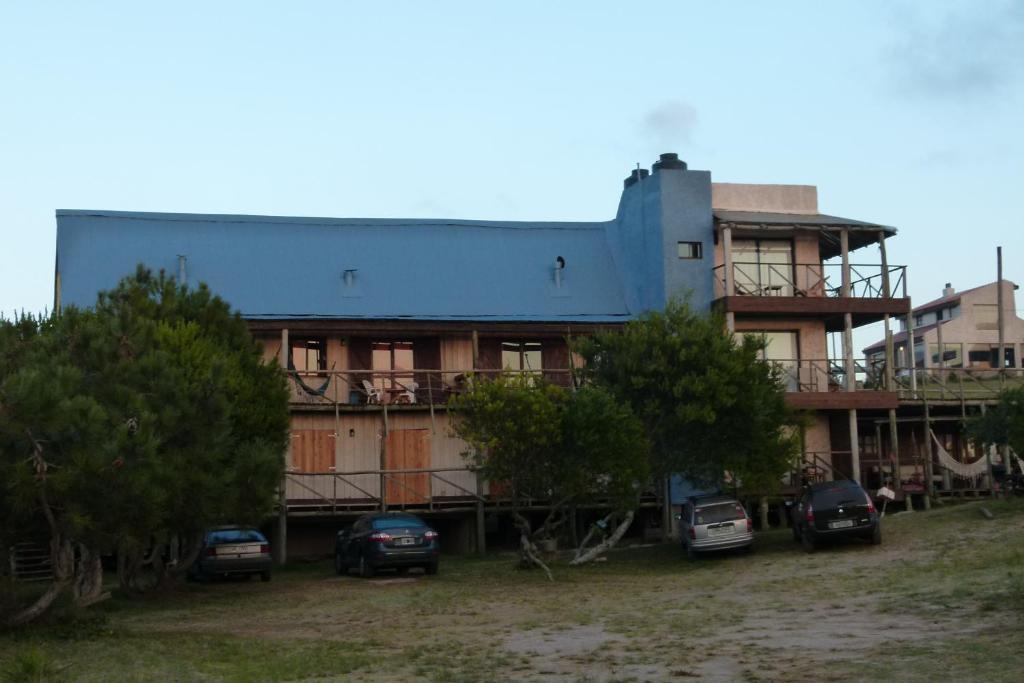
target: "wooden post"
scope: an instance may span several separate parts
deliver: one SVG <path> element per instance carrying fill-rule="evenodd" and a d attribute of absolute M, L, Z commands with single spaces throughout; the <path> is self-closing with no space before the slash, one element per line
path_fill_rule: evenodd
<path fill-rule="evenodd" d="M 1002 265 L 1002 249 L 1000 245 L 997 249 L 997 317 L 998 339 L 998 363 L 1000 382 L 1002 386 L 1005 375 L 1005 367 L 1006 363 L 1005 354 L 1005 321 L 1003 288 Z"/>
<path fill-rule="evenodd" d="M 723 257 L 724 279 L 724 292 L 725 296 L 735 296 L 734 269 L 732 247 L 731 226 L 725 223 L 722 227 Z"/>
<path fill-rule="evenodd" d="M 281 480 L 279 488 L 278 511 L 278 536 L 276 545 L 277 555 L 277 562 L 282 565 L 287 562 L 287 510 L 286 487 L 286 474 L 290 460 L 291 452 L 291 432 L 289 429 L 289 439 L 283 456 L 284 460 Z M 289 353 L 289 332 L 287 328 L 282 328 L 281 335 L 281 348 L 279 354 L 279 359 L 282 370 L 287 372 Z"/>
<path fill-rule="evenodd" d="M 925 464 L 926 490 L 926 509 L 930 508 L 931 499 L 934 498 L 935 492 L 934 493 L 933 452 L 931 433 L 931 424 L 930 409 L 926 396 L 924 402 L 924 442 Z"/>
<path fill-rule="evenodd" d="M 850 476 L 859 483 L 862 479 L 860 465 L 859 430 L 857 420 L 857 410 L 852 408 L 849 413 L 850 448 L 851 450 L 851 471 Z"/>
<path fill-rule="evenodd" d="M 472 330 L 472 355 L 473 369 L 475 370 L 479 368 L 479 336 L 477 330 Z"/>
<path fill-rule="evenodd" d="M 914 330 L 914 316 L 912 303 L 908 303 L 908 312 L 906 320 L 908 369 L 910 374 L 912 396 L 916 398 L 917 383 Z"/>
<path fill-rule="evenodd" d="M 379 481 L 380 491 L 380 507 L 382 512 L 387 512 L 387 494 L 386 490 L 387 480 L 387 443 L 389 431 L 388 416 L 388 404 L 386 399 L 382 399 L 382 430 L 379 465 L 380 469 Z"/>
<path fill-rule="evenodd" d="M 475 514 L 476 516 L 476 550 L 477 554 L 482 555 L 486 553 L 486 531 L 484 501 L 484 481 L 481 473 L 477 470 L 476 475 L 476 489 L 477 497 Z"/>

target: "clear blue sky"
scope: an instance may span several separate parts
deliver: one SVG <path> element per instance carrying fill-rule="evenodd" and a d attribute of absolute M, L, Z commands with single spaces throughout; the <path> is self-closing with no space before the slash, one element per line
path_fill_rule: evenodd
<path fill-rule="evenodd" d="M 56 208 L 338 216 L 585 220 L 612 218 L 624 177 L 637 161 L 648 167 L 660 151 L 677 151 L 693 168 L 710 169 L 716 181 L 817 184 L 823 212 L 898 226 L 889 261 L 910 266 L 911 294 L 918 303 L 937 296 L 946 280 L 961 289 L 995 279 L 995 246 L 1004 246 L 1006 277 L 1024 284 L 1024 2 L 514 2 L 499 8 L 481 2 L 178 2 L 157 7 L 137 2 L 4 3 L 0 23 L 0 311 L 41 310 L 52 302 Z"/>

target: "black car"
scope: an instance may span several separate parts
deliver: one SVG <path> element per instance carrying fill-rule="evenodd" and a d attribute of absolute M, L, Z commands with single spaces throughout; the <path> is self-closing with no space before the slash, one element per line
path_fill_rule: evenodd
<path fill-rule="evenodd" d="M 791 508 L 792 527 L 794 538 L 799 541 L 807 552 L 812 552 L 818 543 L 827 540 L 845 538 L 861 538 L 877 545 L 881 543 L 881 532 L 879 516 L 869 496 L 857 482 L 849 480 L 818 483 L 807 486 L 801 496 Z"/>
<path fill-rule="evenodd" d="M 189 570 L 189 577 L 195 580 L 206 578 L 242 575 L 259 575 L 262 581 L 271 581 L 272 561 L 269 543 L 264 535 L 254 528 L 235 526 L 224 526 L 210 529 L 204 534 L 202 547 L 196 560 Z"/>
<path fill-rule="evenodd" d="M 375 513 L 361 516 L 351 528 L 338 532 L 335 549 L 335 569 L 338 574 L 346 574 L 355 567 L 363 577 L 371 577 L 380 569 L 395 569 L 401 572 L 411 567 L 422 567 L 426 574 L 432 575 L 438 573 L 439 553 L 438 533 L 417 516 L 406 513 Z"/>

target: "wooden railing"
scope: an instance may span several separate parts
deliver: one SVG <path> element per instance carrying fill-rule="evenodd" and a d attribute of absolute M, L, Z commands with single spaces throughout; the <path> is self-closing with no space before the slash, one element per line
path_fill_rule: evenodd
<path fill-rule="evenodd" d="M 841 391 L 847 388 L 846 370 L 843 361 L 831 359 L 804 359 L 780 360 L 774 359 L 770 361 L 775 367 L 781 382 L 789 392 L 820 392 Z M 864 359 L 855 359 L 855 390 L 884 390 L 884 379 L 878 369 L 872 366 Z"/>
<path fill-rule="evenodd" d="M 823 297 L 843 297 L 841 265 L 816 263 L 794 264 L 775 264 L 744 262 L 733 262 L 733 292 L 727 292 L 724 264 L 714 267 L 715 298 L 729 295 L 746 296 Z M 850 264 L 850 298 L 886 298 L 886 276 L 888 276 L 888 298 L 906 298 L 906 266 L 883 266 L 879 264 Z"/>
<path fill-rule="evenodd" d="M 543 368 L 538 370 L 493 370 L 489 369 L 459 370 L 416 369 L 388 371 L 360 370 L 330 370 L 306 372 L 288 372 L 292 403 L 349 406 L 434 406 L 446 404 L 451 396 L 467 390 L 474 378 L 490 378 L 502 375 L 517 375 L 540 378 L 563 387 L 573 387 L 572 370 Z"/>
<path fill-rule="evenodd" d="M 897 370 L 895 378 L 896 386 L 901 398 L 909 400 L 946 401 L 988 401 L 995 400 L 1003 390 L 1024 386 L 1024 369 L 1014 368 L 999 369 L 993 368 L 917 368 Z"/>
<path fill-rule="evenodd" d="M 475 472 L 467 467 L 439 467 L 415 469 L 375 469 L 338 472 L 334 471 L 309 473 L 289 471 L 285 473 L 285 497 L 290 507 L 316 507 L 324 511 L 336 512 L 347 509 L 419 509 L 434 510 L 439 501 L 444 500 L 446 508 L 450 508 L 453 501 L 462 501 L 467 507 L 488 500 L 488 486 L 477 477 Z M 427 486 L 419 485 L 425 478 Z"/>

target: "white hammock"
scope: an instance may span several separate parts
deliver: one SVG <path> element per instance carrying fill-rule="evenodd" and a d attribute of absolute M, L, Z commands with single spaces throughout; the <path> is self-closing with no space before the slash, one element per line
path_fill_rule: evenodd
<path fill-rule="evenodd" d="M 1012 449 L 1008 449 L 1010 454 L 1016 462 L 1019 470 L 1024 475 L 1024 462 Z"/>
<path fill-rule="evenodd" d="M 980 458 L 972 463 L 962 463 L 953 458 L 945 449 L 933 431 L 931 431 L 931 436 L 936 446 L 937 450 L 938 459 L 941 465 L 955 475 L 964 478 L 972 478 L 987 472 L 987 463 L 985 458 Z"/>

